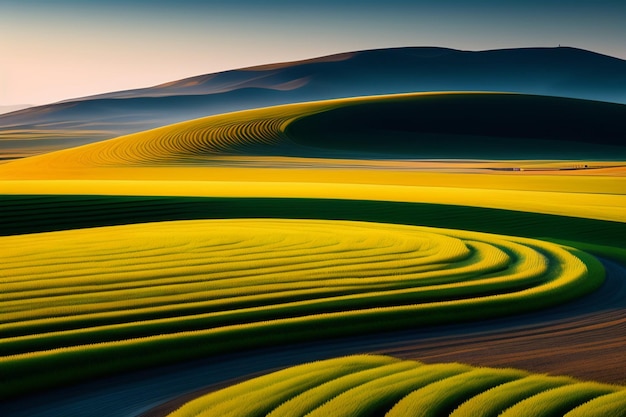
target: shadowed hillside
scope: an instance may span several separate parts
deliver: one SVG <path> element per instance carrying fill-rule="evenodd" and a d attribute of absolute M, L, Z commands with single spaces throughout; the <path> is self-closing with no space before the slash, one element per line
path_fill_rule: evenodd
<path fill-rule="evenodd" d="M 432 94 L 419 97 L 399 97 L 343 106 L 299 119 L 288 126 L 287 133 L 297 143 L 315 148 L 335 149 L 337 154 L 349 156 L 358 151 L 361 155 L 382 158 L 505 159 L 601 159 L 626 158 L 626 106 L 601 102 L 540 96 L 503 94 Z"/>
<path fill-rule="evenodd" d="M 352 160 L 367 159 L 488 159 L 617 160 L 626 158 L 626 105 L 553 97 L 497 93 L 419 93 L 365 97 L 293 104 L 206 117 L 116 138 L 111 140 L 7 163 L 0 172 L 35 173 L 40 170 L 46 177 L 58 171 L 99 167 L 166 166 L 213 166 L 222 164 L 293 163 L 295 158 L 319 158 Z"/>
<path fill-rule="evenodd" d="M 420 48 L 395 48 L 348 53 L 302 61 L 261 66 L 198 76 L 147 88 L 110 93 L 22 110 L 0 116 L 0 158 L 7 159 L 36 154 L 83 144 L 212 114 L 279 104 L 344 97 L 423 91 L 503 91 L 579 98 L 622 103 L 626 103 L 626 61 L 574 48 L 529 48 L 473 52 L 424 47 Z"/>

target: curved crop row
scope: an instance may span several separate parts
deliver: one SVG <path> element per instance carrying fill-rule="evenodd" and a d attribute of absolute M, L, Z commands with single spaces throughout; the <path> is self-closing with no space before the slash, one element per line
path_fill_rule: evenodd
<path fill-rule="evenodd" d="M 626 402 L 626 387 L 579 381 L 572 378 L 529 374 L 523 371 L 511 369 L 477 368 L 455 363 L 425 364 L 382 356 L 357 355 L 299 365 L 246 381 L 200 397 L 187 403 L 169 417 L 236 416 L 242 417 L 257 416 L 279 417 L 356 416 L 384 415 L 389 417 L 438 416 L 449 415 L 454 417 L 475 416 L 544 416 L 563 415 L 567 417 L 586 416 L 622 416 Z"/>
<path fill-rule="evenodd" d="M 282 219 L 278 220 L 208 220 L 153 223 L 2 237 L 0 243 L 4 257 L 2 281 L 0 365 L 15 381 L 2 389 L 11 394 L 47 385 L 47 378 L 70 381 L 84 377 L 232 350 L 306 339 L 499 316 L 550 306 L 582 295 L 596 288 L 602 280 L 601 267 L 585 254 L 575 255 L 560 246 L 535 240 L 453 230 L 360 222 Z M 86 361 L 91 366 L 82 368 L 75 366 Z"/>
<path fill-rule="evenodd" d="M 40 155 L 28 161 L 53 168 L 67 169 L 72 167 L 129 166 L 138 166 L 163 165 L 168 166 L 193 165 L 235 156 L 261 156 L 265 155 L 300 156 L 316 156 L 313 148 L 299 146 L 288 138 L 284 131 L 291 120 L 340 105 L 340 101 L 299 104 L 252 110 L 213 116 L 183 122 L 87 145 L 79 148 L 63 150 L 46 155 Z M 21 165 L 23 161 L 18 161 L 15 165 Z"/>
<path fill-rule="evenodd" d="M 580 159 L 581 155 L 600 160 L 625 154 L 622 144 L 626 106 L 560 98 L 500 93 L 440 93 L 414 93 L 351 98 L 292 104 L 211 116 L 120 137 L 110 140 L 37 157 L 31 160 L 33 164 L 51 165 L 58 168 L 112 166 L 183 165 L 213 162 L 237 156 L 260 157 L 294 156 L 306 158 L 322 157 L 356 159 L 439 159 L 444 158 L 509 159 L 513 156 L 518 159 Z"/>
<path fill-rule="evenodd" d="M 117 140 L 103 147 L 100 151 L 85 153 L 83 162 L 90 165 L 161 164 L 166 163 L 181 164 L 198 163 L 212 157 L 235 155 L 253 155 L 280 154 L 286 138 L 280 127 L 289 120 L 297 115 L 296 111 L 274 114 L 270 117 L 262 118 L 263 112 L 243 113 L 240 117 L 215 116 L 191 122 L 186 122 L 158 130 L 136 134 L 134 140 Z"/>

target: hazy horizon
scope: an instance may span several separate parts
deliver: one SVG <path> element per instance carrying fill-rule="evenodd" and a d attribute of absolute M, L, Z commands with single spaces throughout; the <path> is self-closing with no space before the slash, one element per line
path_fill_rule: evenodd
<path fill-rule="evenodd" d="M 626 4 L 618 1 L 552 1 L 498 2 L 493 0 L 469 1 L 406 1 L 390 0 L 382 4 L 372 1 L 345 1 L 340 4 L 331 1 L 303 2 L 272 0 L 259 4 L 250 0 L 242 1 L 135 1 L 131 5 L 121 1 L 69 0 L 50 1 L 36 0 L 0 0 L 0 24 L 7 42 L 0 44 L 0 52 L 5 59 L 0 69 L 0 106 L 28 103 L 37 105 L 115 91 L 147 87 L 192 76 L 257 65 L 305 59 L 349 51 L 390 47 L 429 46 L 466 50 L 484 50 L 508 48 L 569 46 L 626 59 Z"/>

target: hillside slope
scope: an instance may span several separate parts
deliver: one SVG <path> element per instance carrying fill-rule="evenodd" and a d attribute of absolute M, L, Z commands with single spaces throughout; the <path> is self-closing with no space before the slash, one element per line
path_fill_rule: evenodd
<path fill-rule="evenodd" d="M 413 48 L 395 48 L 354 52 L 295 62 L 268 65 L 197 76 L 148 88 L 110 93 L 26 109 L 0 116 L 0 158 L 7 159 L 27 156 L 87 143 L 208 115 L 280 104 L 355 96 L 426 91 L 502 91 L 579 98 L 622 103 L 626 103 L 626 61 L 574 48 L 528 48 L 472 52 L 440 48 L 417 47 Z"/>
<path fill-rule="evenodd" d="M 280 106 L 206 117 L 93 144 L 8 163 L 0 171 L 29 171 L 98 167 L 163 166 L 212 166 L 227 163 L 256 163 L 262 160 L 269 164 L 283 158 L 302 158 L 402 160 L 425 159 L 492 159 L 615 160 L 626 159 L 626 105 L 551 97 L 496 93 L 422 93 L 333 100 Z"/>

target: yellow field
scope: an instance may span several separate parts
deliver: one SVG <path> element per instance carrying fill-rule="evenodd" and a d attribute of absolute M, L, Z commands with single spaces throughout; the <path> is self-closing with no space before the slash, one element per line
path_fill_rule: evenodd
<path fill-rule="evenodd" d="M 19 371 L 43 362 L 56 379 L 62 377 L 65 361 L 81 361 L 84 355 L 97 355 L 104 365 L 122 351 L 132 349 L 125 361 L 116 360 L 116 367 L 133 368 L 136 352 L 155 363 L 194 357 L 200 352 L 220 350 L 219 345 L 196 347 L 220 337 L 225 346 L 265 344 L 265 339 L 245 340 L 251 332 L 266 331 L 274 335 L 287 328 L 295 340 L 324 337 L 323 326 L 345 323 L 335 330 L 360 333 L 378 330 L 511 314 L 557 304 L 595 289 L 603 280 L 602 268 L 588 256 L 546 242 L 473 232 L 360 222 L 304 220 L 202 220 L 153 223 L 2 237 L 0 243 L 5 258 L 2 281 L 3 288 L 0 360 L 5 369 L 15 369 L 16 381 L 24 377 L 25 386 L 38 383 Z M 160 344 L 179 339 L 177 351 L 162 357 L 149 352 L 160 352 Z M 86 368 L 85 376 L 104 372 Z"/>
<path fill-rule="evenodd" d="M 621 416 L 626 397 L 626 387 L 578 381 L 572 378 L 530 374 L 512 369 L 474 368 L 456 363 L 440 364 L 424 364 L 412 361 L 401 361 L 389 357 L 361 355 L 321 361 L 292 367 L 234 385 L 190 401 L 168 416 L 172 417 L 205 416 L 302 416 L 319 417 L 323 416 L 350 417 L 381 415 L 392 417 L 423 416 L 528 416 Z"/>
<path fill-rule="evenodd" d="M 320 198 L 431 203 L 484 207 L 591 218 L 603 220 L 626 222 L 626 213 L 623 209 L 626 205 L 626 194 L 612 194 L 608 192 L 563 192 L 511 190 L 496 189 L 425 186 L 405 186 L 370 184 L 332 183 L 285 181 L 252 181 L 246 182 L 230 180 L 226 181 L 144 181 L 122 180 L 90 181 L 79 180 L 45 181 L 4 181 L 0 186 L 2 194 L 47 194 L 51 192 L 58 194 L 192 196 L 229 197 L 276 197 L 299 198 Z M 287 170 L 276 174 L 276 178 L 293 179 L 291 170 Z M 570 178 L 563 178 L 564 182 L 571 183 Z M 315 173 L 311 173 L 310 179 L 316 178 Z M 378 179 L 383 179 L 385 175 L 381 174 Z"/>
<path fill-rule="evenodd" d="M 441 161 L 408 161 L 367 159 L 351 160 L 323 157 L 302 157 L 318 151 L 295 143 L 285 133 L 287 126 L 295 120 L 327 110 L 356 103 L 376 102 L 387 97 L 369 97 L 287 105 L 207 117 L 101 142 L 15 161 L 0 165 L 0 194 L 39 193 L 217 196 L 242 197 L 280 197 L 357 199 L 435 203 L 497 208 L 626 222 L 626 169 L 617 162 L 589 162 L 594 169 L 560 171 L 555 169 L 580 165 L 584 161 Z M 526 167 L 522 172 L 492 171 L 494 167 L 509 168 L 513 166 Z M 408 94 L 400 97 L 411 99 L 429 94 Z"/>
<path fill-rule="evenodd" d="M 98 167 L 120 168 L 127 167 L 171 167 L 219 165 L 237 165 L 274 164 L 288 161 L 315 166 L 325 166 L 329 161 L 337 161 L 337 165 L 350 165 L 350 161 L 341 159 L 341 153 L 320 149 L 302 144 L 287 134 L 288 127 L 299 119 L 334 109 L 369 103 L 383 103 L 394 100 L 408 103 L 415 100 L 446 96 L 455 96 L 456 92 L 442 93 L 417 93 L 351 98 L 292 104 L 223 114 L 192 120 L 74 148 L 37 156 L 12 162 L 5 167 L 9 176 L 33 178 L 74 178 L 88 170 Z M 447 164 L 450 170 L 482 167 L 522 168 L 524 173 L 587 165 L 592 168 L 607 168 L 614 174 L 616 164 L 620 166 L 618 172 L 625 173 L 626 169 L 620 161 L 609 162 L 567 161 L 506 161 L 497 163 L 472 160 Z M 390 167 L 412 168 L 411 161 L 377 160 L 373 158 L 348 158 L 368 167 Z M 426 161 L 425 167 L 438 166 L 436 161 Z M 474 95 L 478 98 L 498 93 L 480 93 Z M 579 172 L 594 174 L 594 170 L 583 170 Z M 354 149 L 351 154 L 358 155 L 358 149 Z"/>

